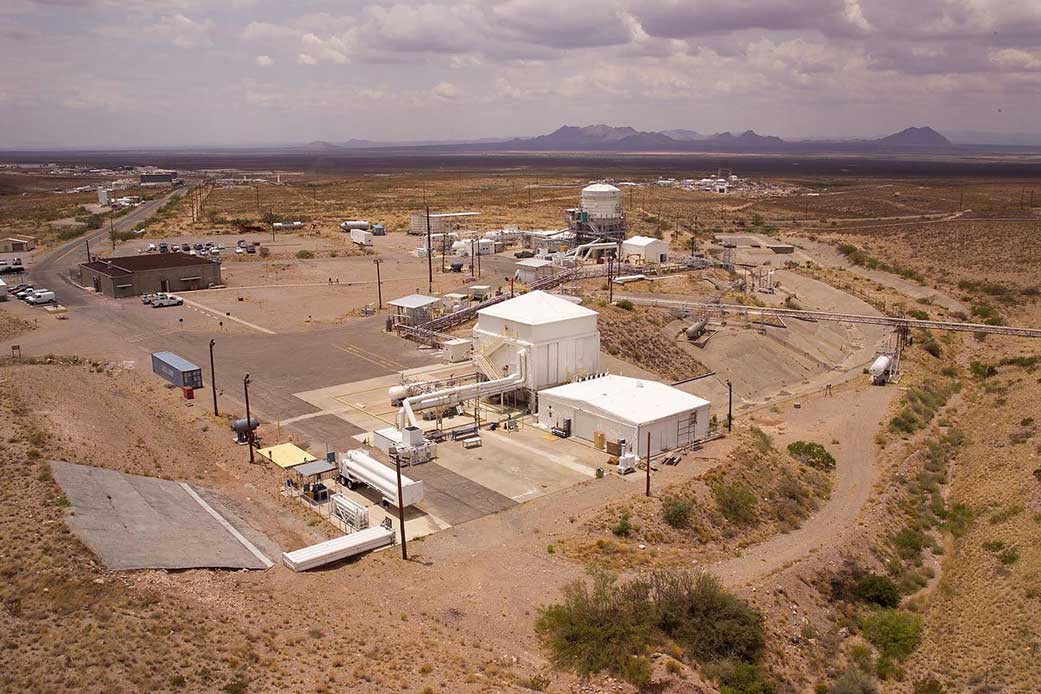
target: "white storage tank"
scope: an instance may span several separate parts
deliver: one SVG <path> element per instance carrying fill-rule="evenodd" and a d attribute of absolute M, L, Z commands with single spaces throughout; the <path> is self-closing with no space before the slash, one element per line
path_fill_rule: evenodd
<path fill-rule="evenodd" d="M 589 218 L 596 219 L 617 219 L 623 217 L 622 192 L 617 187 L 607 184 L 593 184 L 584 188 L 581 193 L 581 205 L 582 211 L 588 214 Z"/>

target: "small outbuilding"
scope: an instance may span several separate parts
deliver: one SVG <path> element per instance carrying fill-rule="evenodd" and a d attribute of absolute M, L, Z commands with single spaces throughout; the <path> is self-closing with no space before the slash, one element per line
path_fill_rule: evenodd
<path fill-rule="evenodd" d="M 515 265 L 515 279 L 524 284 L 531 284 L 537 280 L 552 276 L 557 271 L 552 261 L 542 258 L 528 258 L 518 261 Z"/>
<path fill-rule="evenodd" d="M 668 261 L 669 250 L 668 245 L 664 240 L 643 236 L 635 236 L 623 241 L 622 246 L 622 256 L 623 260 L 635 261 L 645 263 L 663 263 Z"/>
<path fill-rule="evenodd" d="M 36 241 L 35 237 L 20 235 L 13 235 L 0 240 L 0 253 L 6 253 L 27 252 L 33 250 L 36 245 Z"/>
<path fill-rule="evenodd" d="M 641 456 L 647 455 L 647 436 L 650 432 L 652 455 L 684 446 L 706 437 L 709 429 L 709 401 L 660 382 L 617 375 L 606 375 L 539 391 L 538 396 L 538 422 L 541 427 L 565 431 L 570 435 L 590 441 L 624 442 L 623 450 L 629 449 Z"/>
<path fill-rule="evenodd" d="M 417 294 L 412 294 L 386 302 L 397 309 L 394 323 L 410 326 L 417 326 L 428 322 L 434 318 L 434 308 L 441 302 L 441 298 Z"/>

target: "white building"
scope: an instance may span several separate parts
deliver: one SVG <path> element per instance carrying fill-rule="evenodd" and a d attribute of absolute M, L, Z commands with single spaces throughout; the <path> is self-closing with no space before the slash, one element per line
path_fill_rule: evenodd
<path fill-rule="evenodd" d="M 634 255 L 639 262 L 650 263 L 658 263 L 667 262 L 669 250 L 668 245 L 664 240 L 643 236 L 635 236 L 623 241 L 622 248 L 622 258 L 629 261 Z"/>
<path fill-rule="evenodd" d="M 539 279 L 552 276 L 556 270 L 552 261 L 542 258 L 528 258 L 516 262 L 515 279 L 523 284 L 530 284 Z"/>
<path fill-rule="evenodd" d="M 395 322 L 411 326 L 416 326 L 428 322 L 434 318 L 436 306 L 442 302 L 440 298 L 416 294 L 412 294 L 386 302 L 388 305 L 397 308 Z"/>
<path fill-rule="evenodd" d="M 576 377 L 595 373 L 599 368 L 600 342 L 596 312 L 561 297 L 540 291 L 534 291 L 480 310 L 473 332 L 475 343 L 475 361 L 488 377 L 499 377 L 513 373 L 524 373 L 524 387 L 533 391 L 567 382 Z"/>
<path fill-rule="evenodd" d="M 543 390 L 538 393 L 538 421 L 540 426 L 566 428 L 569 419 L 571 435 L 594 442 L 597 433 L 602 433 L 608 441 L 625 441 L 631 450 L 642 456 L 647 455 L 647 436 L 650 432 L 652 455 L 688 444 L 707 436 L 710 418 L 708 401 L 660 382 L 615 375 L 607 375 Z"/>

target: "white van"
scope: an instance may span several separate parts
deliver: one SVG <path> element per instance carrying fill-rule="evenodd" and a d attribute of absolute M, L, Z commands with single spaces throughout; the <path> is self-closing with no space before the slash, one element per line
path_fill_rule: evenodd
<path fill-rule="evenodd" d="M 56 297 L 55 293 L 51 291 L 42 291 L 40 292 L 35 292 L 26 299 L 26 303 L 30 305 L 39 305 L 51 303 L 55 301 Z"/>

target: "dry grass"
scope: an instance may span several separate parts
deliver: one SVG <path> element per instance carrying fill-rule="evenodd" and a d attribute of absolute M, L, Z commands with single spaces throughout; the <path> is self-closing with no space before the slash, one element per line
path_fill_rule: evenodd
<path fill-rule="evenodd" d="M 629 310 L 605 304 L 595 306 L 599 313 L 599 324 L 602 348 L 610 354 L 647 370 L 663 378 L 675 381 L 707 373 L 708 369 L 678 343 L 676 337 L 670 338 L 665 332 L 665 327 L 674 320 L 664 311 L 639 307 Z"/>

